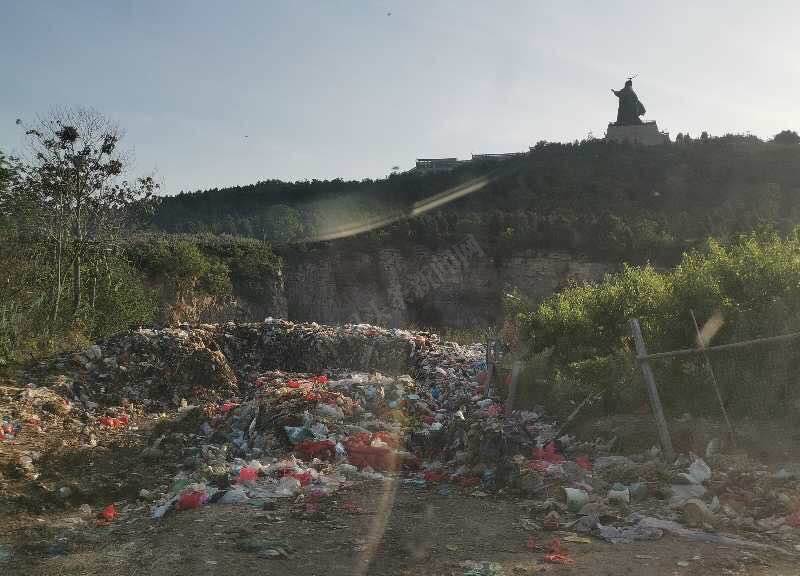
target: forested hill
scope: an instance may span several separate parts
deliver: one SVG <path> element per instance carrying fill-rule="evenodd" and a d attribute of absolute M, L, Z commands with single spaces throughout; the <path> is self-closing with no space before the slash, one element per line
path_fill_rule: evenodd
<path fill-rule="evenodd" d="M 671 262 L 678 258 L 683 249 L 710 236 L 723 237 L 767 225 L 784 231 L 800 223 L 800 144 L 764 142 L 754 136 L 730 136 L 689 140 L 651 148 L 594 140 L 570 144 L 540 143 L 526 156 L 502 163 L 466 163 L 453 172 L 442 174 L 399 173 L 382 180 L 286 182 L 270 180 L 247 186 L 207 190 L 164 198 L 154 218 L 154 226 L 165 231 L 228 233 L 266 239 L 281 243 L 313 239 L 334 223 L 339 229 L 364 221 L 395 220 L 386 227 L 359 236 L 357 242 L 378 241 L 403 247 L 409 240 L 434 247 L 470 232 L 480 236 L 496 254 L 509 254 L 521 249 L 559 249 L 596 258 Z M 396 216 L 406 214 L 414 204 L 489 173 L 491 180 L 483 189 L 414 218 Z"/>

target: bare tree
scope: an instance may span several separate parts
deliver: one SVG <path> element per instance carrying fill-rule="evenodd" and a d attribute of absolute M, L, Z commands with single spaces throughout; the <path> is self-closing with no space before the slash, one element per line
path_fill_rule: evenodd
<path fill-rule="evenodd" d="M 83 304 L 84 280 L 83 272 L 86 267 L 93 271 L 95 292 L 97 274 L 106 254 L 113 249 L 120 232 L 129 224 L 137 208 L 151 203 L 158 186 L 151 176 L 130 180 L 126 176 L 127 159 L 117 146 L 121 136 L 119 129 L 99 113 L 90 109 L 80 108 L 59 111 L 44 119 L 40 119 L 35 127 L 27 128 L 32 155 L 28 162 L 21 163 L 19 173 L 11 187 L 11 196 L 5 205 L 23 216 L 19 219 L 28 223 L 28 233 L 46 238 L 51 249 L 55 279 L 52 316 L 56 321 L 62 296 L 71 275 L 72 314 L 77 316 Z"/>

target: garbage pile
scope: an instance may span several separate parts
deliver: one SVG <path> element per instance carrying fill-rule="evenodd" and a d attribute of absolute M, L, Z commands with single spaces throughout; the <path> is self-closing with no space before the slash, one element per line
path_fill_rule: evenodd
<path fill-rule="evenodd" d="M 503 476 L 496 471 L 514 449 L 531 451 L 540 433 L 552 433 L 553 426 L 533 413 L 521 413 L 505 418 L 501 404 L 483 397 L 477 377 L 483 365 L 478 347 L 469 354 L 456 345 L 446 347 L 459 355 L 437 353 L 435 365 L 424 352 L 417 355 L 419 380 L 408 374 L 398 376 L 337 370 L 322 374 L 269 371 L 254 375 L 243 387 L 243 395 L 218 405 L 184 406 L 182 419 L 195 421 L 200 449 L 200 464 L 185 476 L 153 510 L 156 518 L 168 512 L 218 502 L 263 504 L 271 499 L 292 497 L 321 498 L 356 480 L 384 480 L 401 475 L 406 483 L 419 487 L 440 483 L 444 478 L 465 490 L 494 490 L 501 486 Z"/>
<path fill-rule="evenodd" d="M 406 373 L 416 362 L 421 370 L 429 372 L 435 369 L 431 364 L 442 352 L 456 346 L 455 353 L 466 353 L 458 345 L 444 344 L 433 334 L 395 329 L 386 329 L 364 324 L 336 326 L 325 326 L 314 323 L 298 324 L 282 320 L 268 319 L 261 323 L 184 325 L 158 329 L 143 328 L 123 333 L 97 343 L 81 353 L 59 356 L 30 368 L 25 375 L 25 379 L 42 383 L 55 372 L 76 388 L 75 392 L 82 400 L 113 404 L 125 399 L 145 403 L 154 408 L 176 406 L 184 399 L 195 401 L 223 400 L 238 393 L 240 378 L 251 373 L 273 369 L 322 373 L 333 368 L 401 374 Z M 415 362 L 421 351 L 426 351 L 426 360 Z M 474 349 L 469 354 L 482 354 Z"/>
<path fill-rule="evenodd" d="M 479 497 L 505 493 L 524 500 L 522 526 L 531 532 L 570 531 L 614 543 L 658 539 L 666 531 L 694 529 L 704 533 L 725 529 L 792 541 L 800 524 L 800 471 L 789 468 L 775 474 L 760 466 L 714 453 L 662 463 L 657 449 L 633 456 L 612 455 L 613 441 L 581 442 L 566 434 L 540 409 L 507 413 L 501 398 L 487 395 L 485 350 L 482 344 L 466 346 L 441 341 L 433 334 L 363 325 L 326 326 L 269 319 L 262 323 L 187 326 L 135 330 L 98 343 L 81 353 L 63 356 L 30 368 L 23 376 L 26 386 L 15 388 L 12 410 L 0 407 L 0 458 L 5 444 L 18 446 L 26 434 L 55 435 L 70 429 L 82 447 L 93 447 L 104 435 L 133 433 L 143 421 L 155 422 L 138 459 L 172 468 L 170 485 L 138 491 L 138 497 L 149 504 L 154 517 L 214 504 L 238 504 L 267 507 L 289 500 L 301 516 L 319 514 L 319 500 L 362 482 L 396 480 L 408 488 Z M 27 478 L 35 479 L 42 454 L 34 450 L 16 455 Z M 563 557 L 557 547 L 550 547 L 552 559 Z"/>

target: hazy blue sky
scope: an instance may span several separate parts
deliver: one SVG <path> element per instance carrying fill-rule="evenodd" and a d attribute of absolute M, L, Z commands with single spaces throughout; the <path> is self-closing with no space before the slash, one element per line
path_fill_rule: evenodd
<path fill-rule="evenodd" d="M 394 165 L 409 168 L 417 157 L 455 156 L 524 150 L 539 140 L 565 141 L 603 134 L 607 122 L 616 118 L 616 100 L 609 89 L 621 87 L 627 75 L 639 73 L 634 86 L 648 110 L 647 117 L 671 132 L 751 132 L 765 138 L 785 128 L 800 129 L 800 46 L 797 39 L 800 1 L 771 1 L 621 1 L 492 1 L 440 0 L 398 1 L 136 0 L 4 0 L 0 6 L 0 48 L 3 58 L 0 98 L 0 149 L 15 152 L 22 146 L 15 118 L 30 120 L 58 105 L 89 105 L 117 121 L 127 133 L 125 143 L 134 149 L 137 172 L 156 172 L 168 192 L 277 179 L 380 177 Z"/>

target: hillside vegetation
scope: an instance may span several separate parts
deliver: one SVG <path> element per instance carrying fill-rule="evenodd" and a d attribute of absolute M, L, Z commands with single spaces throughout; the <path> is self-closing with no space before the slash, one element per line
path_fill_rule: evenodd
<path fill-rule="evenodd" d="M 94 112 L 78 109 L 26 131 L 39 154 L 28 162 L 0 157 L 0 364 L 79 345 L 130 326 L 152 323 L 259 317 L 268 313 L 283 264 L 272 248 L 280 244 L 280 254 L 291 255 L 330 233 L 378 222 L 381 226 L 333 241 L 342 249 L 374 250 L 386 247 L 411 252 L 421 245 L 438 251 L 472 234 L 496 265 L 520 250 L 557 250 L 592 259 L 635 264 L 651 263 L 660 269 L 677 264 L 685 251 L 703 247 L 709 237 L 720 240 L 708 257 L 720 259 L 724 243 L 740 234 L 767 227 L 785 235 L 800 221 L 800 147 L 794 137 L 765 142 L 749 136 L 706 138 L 647 148 L 594 140 L 565 144 L 540 142 L 526 156 L 500 163 L 474 161 L 446 174 L 402 173 L 381 180 L 286 182 L 270 180 L 251 185 L 159 197 L 152 178 L 130 178 L 117 147 L 119 132 Z M 712 304 L 679 301 L 686 296 L 672 285 L 701 252 L 690 252 L 676 272 L 663 274 L 650 267 L 626 269 L 607 287 L 573 287 L 525 317 L 535 347 L 550 346 L 562 365 L 609 356 L 619 349 L 619 321 L 630 312 L 631 299 L 602 304 L 629 284 L 662 312 L 670 305 L 707 312 Z M 475 192 L 412 218 L 411 213 L 433 197 L 480 179 L 489 181 Z M 592 332 L 610 335 L 603 345 L 585 341 Z M 669 329 L 661 327 L 664 346 L 679 339 Z M 645 319 L 649 337 L 655 337 L 655 323 Z M 592 314 L 575 302 L 595 302 Z M 574 338 L 577 345 L 558 344 Z"/>
<path fill-rule="evenodd" d="M 750 136 L 723 136 L 646 148 L 595 140 L 569 144 L 539 143 L 527 156 L 501 164 L 471 163 L 447 174 L 397 174 L 380 181 L 261 182 L 254 185 L 181 194 L 163 200 L 153 218 L 154 226 L 165 231 L 229 233 L 282 242 L 298 242 L 315 237 L 331 218 L 361 221 L 383 215 L 398 215 L 398 220 L 379 231 L 360 236 L 357 241 L 362 248 L 367 241 L 408 250 L 414 242 L 438 248 L 468 233 L 478 236 L 494 257 L 502 259 L 522 249 L 563 250 L 597 259 L 674 264 L 686 248 L 699 245 L 708 237 L 725 238 L 768 224 L 786 233 L 800 220 L 800 146 L 793 143 L 765 142 Z M 416 218 L 402 217 L 414 203 L 488 173 L 495 174 L 490 184 L 480 191 Z"/>
<path fill-rule="evenodd" d="M 740 236 L 726 245 L 711 239 L 704 248 L 687 252 L 675 268 L 661 272 L 648 265 L 630 266 L 596 284 L 571 285 L 532 309 L 516 306 L 516 318 L 529 353 L 547 358 L 546 383 L 534 392 L 554 404 L 569 405 L 593 392 L 601 394 L 609 409 L 638 408 L 646 399 L 634 356 L 629 319 L 638 318 L 650 352 L 695 348 L 698 336 L 691 315 L 693 311 L 700 325 L 710 325 L 705 344 L 717 345 L 785 334 L 800 331 L 800 227 L 784 237 L 768 229 Z M 720 383 L 725 404 L 738 415 L 779 414 L 795 408 L 800 395 L 796 385 L 800 359 L 798 340 L 760 345 L 714 354 L 711 360 Z M 701 356 L 653 361 L 653 368 L 660 382 L 662 398 L 673 415 L 684 411 L 719 414 L 719 407 Z"/>
<path fill-rule="evenodd" d="M 26 129 L 34 155 L 27 161 L 0 155 L 0 368 L 63 349 L 74 349 L 123 329 L 160 322 L 195 321 L 261 314 L 269 301 L 270 283 L 280 276 L 280 261 L 265 242 L 252 239 L 204 235 L 143 234 L 158 200 L 156 183 L 149 177 L 132 178 L 126 171 L 125 154 L 119 152 L 120 131 L 94 110 L 78 109 L 55 112 L 54 116 Z"/>

